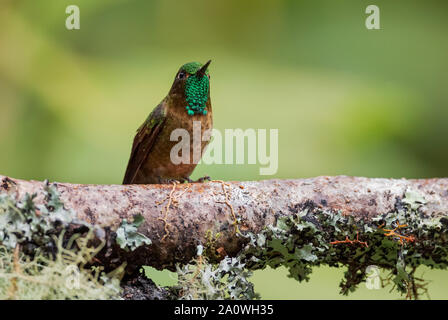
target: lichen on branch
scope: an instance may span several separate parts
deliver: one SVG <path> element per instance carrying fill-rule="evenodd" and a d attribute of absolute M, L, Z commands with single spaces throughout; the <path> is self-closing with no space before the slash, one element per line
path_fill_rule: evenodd
<path fill-rule="evenodd" d="M 95 264 L 103 266 L 106 272 L 126 266 L 127 277 L 135 276 L 143 265 L 149 265 L 159 269 L 177 270 L 181 279 L 192 278 L 198 290 L 187 293 L 181 280 L 178 285 L 182 289 L 170 288 L 176 298 L 187 297 L 207 298 L 212 295 L 199 290 L 208 279 L 223 289 L 220 298 L 252 298 L 256 295 L 247 279 L 251 271 L 268 267 L 286 266 L 291 277 L 299 281 L 308 280 L 313 266 L 324 265 L 348 268 L 341 285 L 341 293 L 347 294 L 355 289 L 366 277 L 366 271 L 371 265 L 390 270 L 391 274 L 387 281 L 409 298 L 418 298 L 419 292 L 425 288 L 414 275 L 417 267 L 421 265 L 443 269 L 447 268 L 448 179 L 409 180 L 375 179 L 348 177 L 324 177 L 294 180 L 272 180 L 252 182 L 216 182 L 188 184 L 178 190 L 175 185 L 104 186 L 56 184 L 17 180 L 3 177 L 0 186 L 0 199 L 6 199 L 0 206 L 6 214 L 0 216 L 11 222 L 3 223 L 2 243 L 14 249 L 14 244 L 21 244 L 23 253 L 39 248 L 56 251 L 52 233 L 60 234 L 63 229 L 68 234 L 93 232 L 92 243 L 104 245 L 94 258 Z M 245 287 L 243 291 L 227 290 L 224 279 L 233 278 L 236 288 Z M 234 266 L 224 270 L 223 260 Z M 214 274 L 213 278 L 196 277 L 203 274 Z M 197 250 L 201 245 L 204 249 L 199 259 Z"/>
<path fill-rule="evenodd" d="M 314 266 L 325 265 L 336 267 L 347 266 L 345 277 L 340 283 L 341 293 L 345 295 L 355 290 L 360 283 L 366 280 L 368 267 L 373 265 L 391 271 L 390 279 L 398 291 L 410 298 L 418 298 L 422 292 L 418 291 L 414 274 L 417 267 L 425 265 L 431 268 L 446 269 L 448 265 L 448 220 L 444 217 L 426 217 L 418 210 L 424 202 L 424 197 L 414 192 L 408 192 L 403 200 L 397 202 L 395 210 L 368 220 L 362 219 L 355 220 L 353 216 L 345 216 L 340 213 L 323 210 L 311 204 L 296 214 L 278 219 L 276 224 L 268 227 L 259 234 L 247 233 L 249 242 L 238 256 L 250 270 L 263 269 L 267 266 L 274 268 L 285 266 L 289 271 L 289 276 L 299 281 L 308 280 Z M 399 228 L 401 234 L 396 233 Z"/>
<path fill-rule="evenodd" d="M 117 270 L 106 275 L 102 266 L 92 267 L 95 257 L 105 244 L 95 240 L 94 227 L 83 222 L 77 221 L 75 213 L 70 210 L 66 210 L 55 187 L 45 182 L 43 190 L 44 202 L 40 204 L 35 203 L 36 194 L 31 195 L 27 193 L 23 198 L 18 200 L 9 193 L 0 194 L 0 299 L 96 299 L 120 299 L 119 275 L 125 270 Z"/>

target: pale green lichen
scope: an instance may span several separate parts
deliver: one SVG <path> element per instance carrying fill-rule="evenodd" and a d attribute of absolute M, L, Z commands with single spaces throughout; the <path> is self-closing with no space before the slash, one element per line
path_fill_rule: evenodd
<path fill-rule="evenodd" d="M 70 210 L 66 210 L 59 198 L 59 194 L 54 186 L 44 183 L 44 191 L 45 203 L 37 206 L 34 202 L 36 194 L 32 195 L 26 194 L 21 200 L 17 200 L 7 193 L 0 194 L 0 241 L 2 245 L 10 249 L 21 243 L 26 242 L 32 243 L 38 246 L 42 246 L 46 245 L 52 241 L 51 236 L 56 230 L 60 230 L 61 227 L 76 219 L 76 215 Z"/>
<path fill-rule="evenodd" d="M 151 240 L 141 233 L 137 232 L 138 228 L 144 221 L 144 217 L 141 215 L 135 215 L 132 223 L 128 223 L 127 219 L 123 219 L 120 226 L 116 232 L 116 241 L 122 249 L 124 249 L 127 251 L 132 251 L 139 247 L 143 245 L 151 245 Z"/>
<path fill-rule="evenodd" d="M 79 299 L 83 300 L 96 299 L 120 299 L 121 290 L 118 278 L 107 275 L 98 268 L 85 268 L 86 258 L 92 258 L 98 252 L 97 248 L 87 246 L 89 236 L 79 238 L 75 240 L 79 246 L 76 250 L 63 246 L 62 235 L 57 242 L 57 253 L 54 257 L 46 255 L 41 252 L 36 254 L 31 258 L 21 253 L 15 254 L 5 246 L 0 246 L 0 299 L 31 300 L 52 300 Z"/>
<path fill-rule="evenodd" d="M 251 270 L 263 269 L 268 266 L 274 268 L 285 266 L 289 271 L 289 276 L 299 281 L 308 280 L 314 266 L 325 265 L 336 267 L 346 266 L 347 270 L 340 284 L 341 293 L 345 295 L 355 290 L 360 283 L 366 280 L 368 267 L 373 265 L 391 271 L 387 281 L 408 298 L 418 298 L 422 293 L 426 293 L 426 285 L 413 275 L 417 267 L 423 264 L 432 268 L 446 269 L 448 265 L 448 235 L 446 218 L 433 218 L 424 216 L 418 209 L 426 203 L 424 198 L 415 191 L 408 190 L 402 200 L 397 200 L 395 211 L 367 220 L 362 218 L 356 220 L 351 216 L 345 216 L 340 213 L 323 210 L 311 202 L 304 204 L 303 209 L 291 214 L 279 217 L 274 226 L 269 226 L 259 233 L 245 233 L 247 244 L 235 258 L 226 257 L 221 264 L 198 264 L 197 259 L 190 265 L 177 269 L 181 279 L 196 274 L 193 287 L 189 289 L 187 280 L 183 282 L 180 298 L 206 299 L 210 298 L 245 299 L 256 296 L 248 279 Z M 231 278 L 233 284 L 240 284 L 246 294 L 238 294 L 220 293 L 225 286 L 220 272 L 226 270 L 222 264 L 239 266 Z M 396 229 L 401 238 L 387 231 Z"/>
<path fill-rule="evenodd" d="M 279 218 L 275 226 L 270 226 L 260 234 L 247 234 L 249 242 L 239 256 L 249 269 L 262 269 L 267 266 L 274 267 L 285 266 L 289 271 L 289 276 L 299 281 L 308 280 L 313 267 L 324 264 L 337 267 L 344 265 L 348 267 L 345 278 L 340 285 L 342 294 L 347 294 L 356 289 L 357 285 L 366 279 L 366 270 L 369 264 L 391 270 L 393 276 L 392 280 L 398 290 L 409 297 L 418 298 L 418 292 L 408 292 L 415 287 L 414 271 L 420 264 L 435 268 L 444 269 L 448 266 L 447 229 L 442 224 L 439 218 L 427 218 L 417 210 L 426 202 L 423 198 L 414 192 L 408 191 L 401 202 L 397 202 L 396 211 L 374 218 L 371 222 L 362 219 L 358 220 L 337 213 L 324 211 L 315 206 L 311 205 L 296 214 Z M 398 237 L 387 237 L 384 229 L 395 229 L 399 224 L 403 226 L 396 230 L 404 237 L 416 240 L 400 242 Z M 360 242 L 365 242 L 368 246 L 363 245 L 359 242 L 333 243 L 337 240 L 342 241 L 347 238 L 353 240 L 359 238 Z"/>
<path fill-rule="evenodd" d="M 0 299 L 120 299 L 120 293 L 119 278 L 123 271 L 121 267 L 106 275 L 100 267 L 87 267 L 103 246 L 104 242 L 93 246 L 93 235 L 97 229 L 84 222 L 77 220 L 74 212 L 65 208 L 60 198 L 56 187 L 45 182 L 43 194 L 44 200 L 42 204 L 35 204 L 36 195 L 25 194 L 23 198 L 18 201 L 13 195 L 6 193 L 0 194 Z M 73 232 L 70 238 L 65 237 L 66 229 L 70 225 L 76 226 L 80 233 Z"/>
<path fill-rule="evenodd" d="M 203 250 L 203 246 L 198 246 L 198 256 L 192 263 L 182 267 L 177 266 L 178 284 L 170 288 L 177 299 L 186 300 L 208 300 L 212 299 L 214 300 L 229 299 L 234 300 L 259 298 L 254 291 L 253 284 L 247 279 L 253 274 L 246 267 L 239 257 L 225 257 L 219 264 L 210 263 L 206 257 L 202 256 Z"/>

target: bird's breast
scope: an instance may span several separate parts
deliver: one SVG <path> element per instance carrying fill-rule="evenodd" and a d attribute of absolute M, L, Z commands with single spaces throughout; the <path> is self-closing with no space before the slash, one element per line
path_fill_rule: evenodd
<path fill-rule="evenodd" d="M 182 179 L 190 176 L 200 159 L 205 148 L 209 142 L 212 126 L 212 116 L 210 111 L 205 115 L 188 115 L 175 112 L 168 114 L 163 128 L 156 140 L 154 145 L 142 169 L 142 175 L 147 176 L 175 179 Z"/>

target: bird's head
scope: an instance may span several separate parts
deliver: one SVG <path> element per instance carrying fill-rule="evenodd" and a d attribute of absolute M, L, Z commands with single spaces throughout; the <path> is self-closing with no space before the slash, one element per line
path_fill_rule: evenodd
<path fill-rule="evenodd" d="M 188 115 L 202 114 L 203 115 L 207 114 L 206 105 L 207 102 L 210 98 L 210 77 L 208 67 L 212 60 L 210 60 L 203 65 L 197 62 L 191 62 L 183 65 L 177 73 L 173 84 L 169 94 L 180 98 Z"/>

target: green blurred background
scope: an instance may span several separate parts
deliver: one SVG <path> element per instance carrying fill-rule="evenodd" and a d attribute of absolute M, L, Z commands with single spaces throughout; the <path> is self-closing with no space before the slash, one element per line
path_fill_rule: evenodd
<path fill-rule="evenodd" d="M 209 174 L 216 179 L 252 180 L 270 178 L 295 178 L 340 174 L 374 177 L 419 178 L 448 176 L 448 80 L 447 1 L 326 0 L 227 1 L 71 0 L 0 0 L 0 173 L 18 178 L 80 183 L 121 184 L 135 130 L 168 91 L 178 67 L 186 62 L 213 60 L 210 68 L 215 128 L 279 128 L 279 170 L 274 177 L 259 176 L 259 165 L 199 165 L 193 177 Z M 310 283 L 300 284 L 288 278 L 284 269 L 257 271 L 252 279 L 263 298 L 346 298 L 339 295 L 337 286 L 344 269 L 319 268 L 312 274 Z M 448 298 L 448 272 L 421 270 L 430 281 L 431 298 Z M 69 31 L 65 27 L 65 8 L 72 4 L 79 5 L 81 13 L 81 29 Z M 365 8 L 370 4 L 378 5 L 381 11 L 381 30 L 367 30 Z M 367 290 L 362 284 L 360 290 L 347 298 L 400 298 L 387 290 Z"/>

